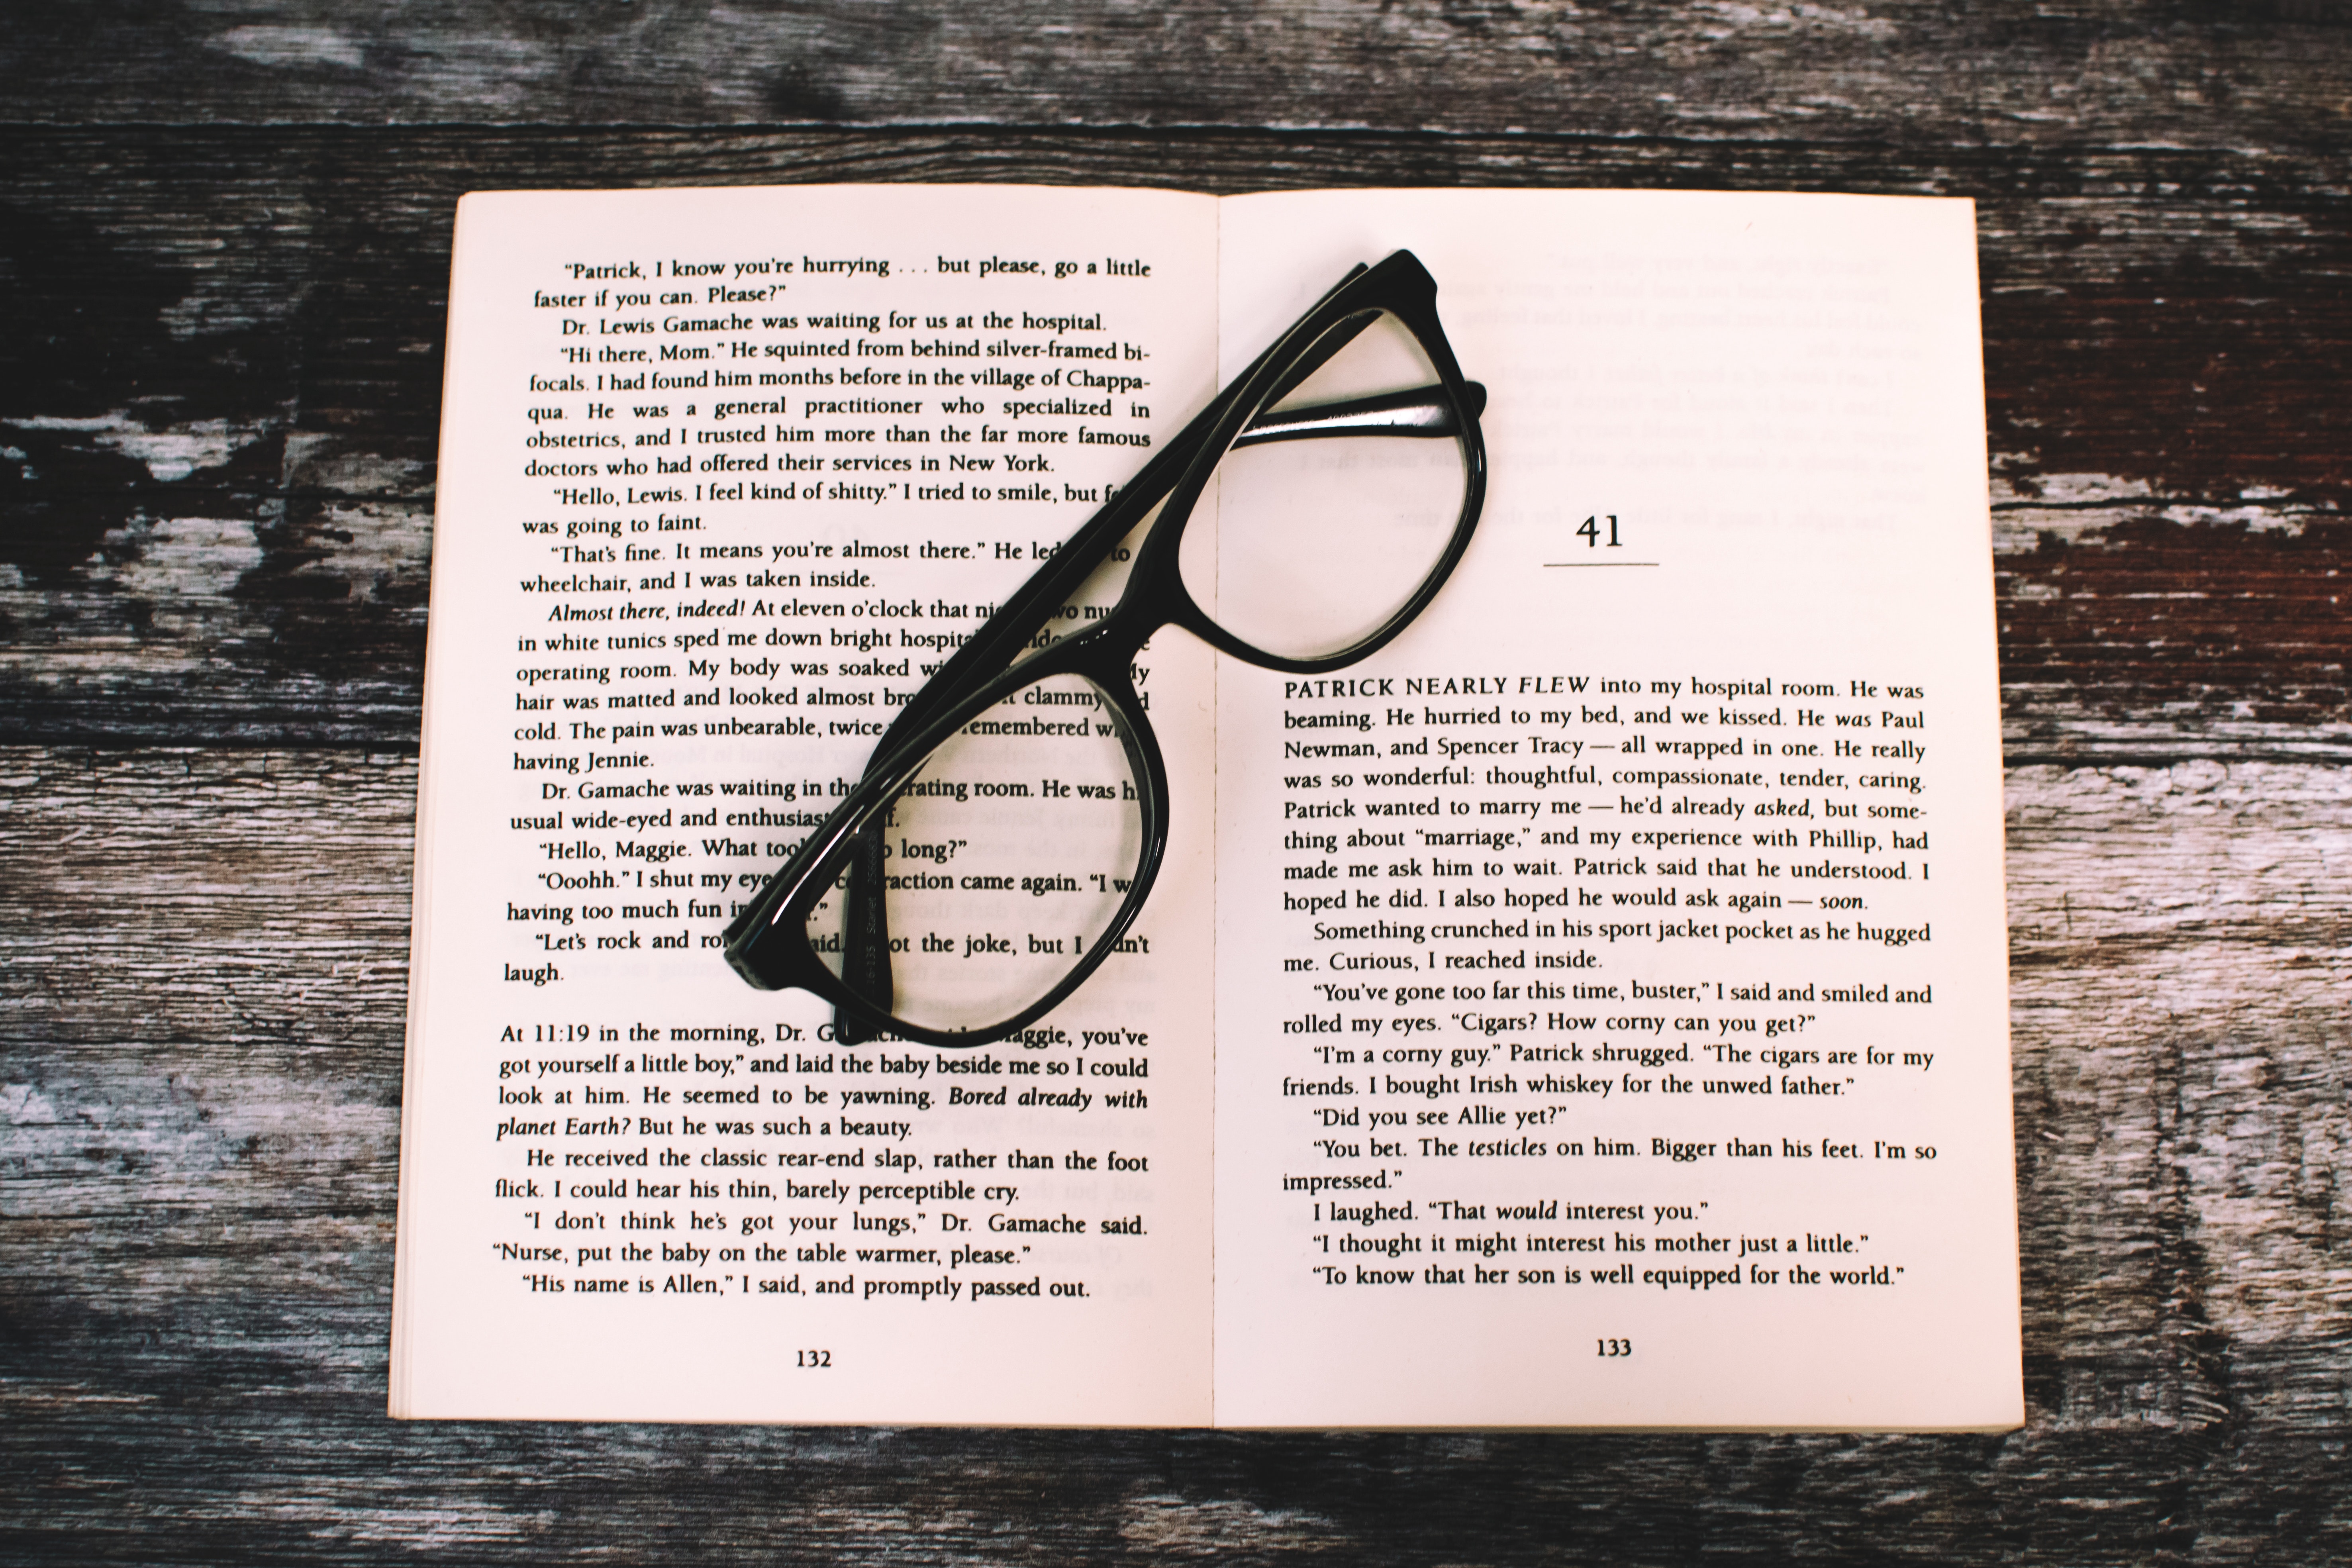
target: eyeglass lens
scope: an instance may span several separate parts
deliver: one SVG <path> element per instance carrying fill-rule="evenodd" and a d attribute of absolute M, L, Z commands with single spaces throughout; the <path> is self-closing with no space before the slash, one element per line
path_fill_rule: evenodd
<path fill-rule="evenodd" d="M 1238 443 L 1225 454 L 1180 548 L 1180 568 L 1187 591 L 1214 621 L 1241 640 L 1278 658 L 1308 658 L 1339 653 L 1362 642 L 1387 624 L 1433 572 L 1456 531 L 1467 486 L 1467 463 L 1459 439 L 1366 426 L 1313 438 Z M 1439 380 L 1416 338 L 1393 315 L 1381 311 L 1270 410 L 1273 414 L 1347 398 L 1432 386 Z"/>
<path fill-rule="evenodd" d="M 893 800 L 880 826 L 885 847 L 882 900 L 890 942 L 891 1015 L 910 1024 L 945 1031 L 987 1027 L 1010 1018 L 1050 993 L 1104 937 L 1127 900 L 1144 851 L 1141 795 L 1112 712 L 1096 686 L 1076 676 L 1051 676 L 1024 685 L 971 721 L 936 750 Z M 808 915 L 807 934 L 824 963 L 841 973 L 845 877 Z"/>

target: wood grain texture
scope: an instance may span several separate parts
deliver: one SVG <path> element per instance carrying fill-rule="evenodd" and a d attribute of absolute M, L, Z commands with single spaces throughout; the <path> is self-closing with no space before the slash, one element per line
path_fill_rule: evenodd
<path fill-rule="evenodd" d="M 911 178 L 1171 184 L 1224 191 L 1342 184 L 1619 184 L 1938 192 L 1979 200 L 2007 725 L 2013 759 L 2160 763 L 2182 757 L 2352 758 L 2342 576 L 2351 480 L 2352 170 L 2317 152 L 1787 147 L 1760 142 L 1629 143 L 1594 138 L 1240 132 L 756 132 L 301 129 L 176 131 L 19 127 L 5 133 L 12 162 L 0 309 L 26 326 L 0 349 L 0 739 L 38 742 L 413 745 L 416 735 L 448 227 L 457 195 L 477 187 Z"/>
<path fill-rule="evenodd" d="M 0 1561 L 30 1563 L 580 1560 L 1029 1562 L 2314 1563 L 2352 1558 L 2352 1489 L 2344 1482 L 2352 1272 L 2345 1215 L 2352 715 L 2343 590 L 2352 479 L 2352 3 L 2315 0 L 1665 6 L 1519 0 L 1095 1 L 953 7 L 933 0 L 635 0 L 344 7 L 307 0 L 107 0 L 13 12 L 0 33 Z M 383 1409 L 415 766 L 450 212 L 471 188 L 890 179 L 1171 184 L 1221 192 L 1343 184 L 1668 186 L 1970 195 L 1979 204 L 2010 815 L 2009 862 L 2029 1426 L 2009 1436 L 1098 1434 L 391 1424 Z"/>
<path fill-rule="evenodd" d="M 414 761 L 344 751 L 108 751 L 0 748 L 0 1554 L 16 1563 L 541 1559 L 820 1561 L 856 1552 L 918 1562 L 1131 1560 L 1525 1562 L 2320 1562 L 2352 1552 L 2341 1472 L 2352 1299 L 2343 1192 L 2352 1174 L 2344 992 L 2352 980 L 2352 783 L 2335 766 L 2198 762 L 2161 770 L 2018 768 L 2009 779 L 2010 878 L 2029 1427 L 2007 1437 L 1003 1433 L 395 1424 L 383 1419 Z"/>
<path fill-rule="evenodd" d="M 30 9 L 12 19 L 0 79 L 6 118 L 46 121 L 295 122 L 776 123 L 1370 127 L 1469 132 L 1579 131 L 1604 137 L 1875 143 L 1894 135 L 1921 144 L 2221 144 L 2267 148 L 2323 146 L 2343 131 L 2347 9 L 2341 0 L 2269 4 L 1889 0 L 1864 5 L 1579 5 L 1552 0 L 1015 1 L 979 7 L 939 0 L 596 0 L 571 6 L 432 0 L 370 10 L 318 0 L 250 0 L 239 5 L 118 1 L 106 6 Z"/>

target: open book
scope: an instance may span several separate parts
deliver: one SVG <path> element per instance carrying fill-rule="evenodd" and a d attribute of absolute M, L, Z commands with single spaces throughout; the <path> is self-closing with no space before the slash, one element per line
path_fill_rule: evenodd
<path fill-rule="evenodd" d="M 1965 201 L 1692 194 L 1339 191 L 1227 197 L 1126 190 L 897 186 L 469 195 L 457 223 L 419 816 L 390 1407 L 401 1416 L 1102 1425 L 2009 1427 L 2022 1416 L 2007 1026 L 2000 760 L 1972 211 Z M 1347 269 L 1409 247 L 1427 267 L 1463 373 L 1487 387 L 1485 516 L 1454 576 L 1397 642 L 1335 677 L 1286 678 L 1162 631 L 1135 671 L 1171 775 L 1168 859 L 1124 948 L 1055 1014 L 1003 1046 L 843 1045 L 815 997 L 751 990 L 723 962 L 720 931 L 858 778 L 893 711 L 1102 500 Z M 1069 607 L 1078 624 L 1117 596 L 1107 580 Z"/>

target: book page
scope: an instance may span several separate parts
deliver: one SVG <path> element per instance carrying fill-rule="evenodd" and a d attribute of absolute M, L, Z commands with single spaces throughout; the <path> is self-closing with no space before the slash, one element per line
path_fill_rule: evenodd
<path fill-rule="evenodd" d="M 1432 608 L 1388 649 L 1334 677 L 1304 679 L 1227 663 L 1220 677 L 1217 1418 L 1221 1425 L 2011 1426 L 2022 1415 L 2005 979 L 2000 757 L 1972 208 L 1958 201 L 1622 193 L 1379 192 L 1234 197 L 1222 206 L 1222 331 L 1228 373 L 1346 270 L 1409 247 L 1437 279 L 1439 310 L 1465 375 L 1486 384 L 1491 487 L 1475 542 Z"/>
<path fill-rule="evenodd" d="M 1118 954 L 1069 1005 L 1009 1043 L 971 1050 L 835 1040 L 829 1006 L 804 992 L 756 992 L 723 962 L 719 933 L 858 777 L 894 710 L 1214 387 L 1213 204 L 1169 194 L 913 186 L 469 195 L 458 216 L 434 568 L 397 1262 L 392 1411 L 415 1416 L 884 1422 L 1168 1423 L 1204 1420 L 1210 1405 L 1210 658 L 1186 637 L 1147 654 L 1138 674 L 1176 778 L 1169 856 L 1152 901 Z M 935 921 L 893 936 L 948 963 L 1051 952 L 1067 879 L 955 858 L 963 842 L 898 835 L 891 870 L 940 893 Z M 1021 775 L 986 786 L 1035 846 L 1051 844 L 1070 785 Z"/>

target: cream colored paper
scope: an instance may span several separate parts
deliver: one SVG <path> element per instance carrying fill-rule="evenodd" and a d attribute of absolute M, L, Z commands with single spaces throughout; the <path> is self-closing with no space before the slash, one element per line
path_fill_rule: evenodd
<path fill-rule="evenodd" d="M 394 1360 L 394 1414 L 523 1418 L 1044 1423 L 1195 1423 L 1208 1416 L 1210 959 L 1209 657 L 1195 646 L 1154 654 L 1146 682 L 1162 743 L 1186 759 L 1160 894 L 1139 928 L 1150 952 L 1122 956 L 1054 1022 L 1060 1042 L 962 1052 L 830 1043 L 829 1007 L 745 986 L 715 951 L 718 931 L 863 765 L 877 731 L 922 677 L 982 616 L 1094 508 L 1070 498 L 1130 474 L 1136 448 L 1069 440 L 1079 426 L 1164 437 L 1213 388 L 1213 209 L 1201 198 L 1140 193 L 839 188 L 471 195 L 457 225 L 430 637 Z M 1073 372 L 1147 379 L 1106 419 L 1008 414 L 1007 400 L 1108 402 Z M 709 734 L 710 727 L 798 721 L 816 733 Z M 1084 1104 L 1022 1107 L 1030 1091 L 1085 1096 Z M 1118 358 L 1056 357 L 1055 349 L 1108 343 Z M 666 795 L 583 798 L 587 790 L 656 786 Z M 568 1165 L 605 1153 L 644 1158 L 642 1165 Z M 687 947 L 598 950 L 630 936 Z M 761 1103 L 688 1101 L 754 1088 Z M 956 1091 L 1004 1096 L 1005 1104 L 949 1104 Z M 1022 427 L 1064 433 L 1055 444 L 1010 439 Z M 981 1281 L 1037 1292 L 976 1299 Z M 959 1247 L 1012 1260 L 958 1265 Z M 618 447 L 530 445 L 611 436 Z M 668 702 L 614 710 L 617 694 Z M 615 637 L 669 640 L 615 651 Z"/>
<path fill-rule="evenodd" d="M 1971 212 L 1966 202 L 1627 193 L 1358 192 L 1233 199 L 1221 208 L 1226 370 L 1343 262 L 1410 247 L 1440 281 L 1439 309 L 1466 374 L 1487 384 L 1492 489 L 1474 548 L 1433 608 L 1389 649 L 1344 674 L 1360 696 L 1228 674 L 1220 681 L 1217 1419 L 1227 1425 L 2007 1426 L 2021 1419 L 1996 690 Z M 1348 892 L 1347 912 L 1285 910 L 1286 894 Z M 1301 756 L 1302 741 L 1368 744 L 1371 757 Z M 1297 831 L 1337 831 L 1335 853 L 1287 847 Z M 1374 804 L 1427 802 L 1443 816 L 1368 816 Z M 1713 832 L 1733 842 L 1643 844 L 1641 835 Z M 1367 715 L 1364 730 L 1290 727 L 1342 713 Z M 1383 1187 L 1298 1190 L 1331 1176 L 1370 1176 Z M 1356 833 L 1403 833 L 1400 847 L 1349 848 Z M 1432 837 L 1517 829 L 1500 847 Z M 1738 1270 L 1740 1283 L 1675 1280 L 1693 1270 Z M 1906 879 L 1802 878 L 1810 867 Z M 1467 782 L 1376 784 L 1447 770 Z M 1329 861 L 1335 880 L 1286 879 Z M 1811 815 L 1757 816 L 1777 801 Z"/>
<path fill-rule="evenodd" d="M 819 188 L 469 196 L 457 226 L 428 675 L 392 1385 L 394 1415 L 530 1418 L 1277 1426 L 2008 1426 L 2021 1417 L 1994 665 L 1971 209 L 1951 201 L 1632 193 L 1327 192 L 1227 198 L 1074 188 Z M 1175 797 L 1171 859 L 1127 954 L 1038 1032 L 953 1075 L 929 1047 L 833 1045 L 813 997 L 751 992 L 710 940 L 863 763 L 875 723 L 1145 455 L 1078 432 L 1168 436 L 1348 268 L 1402 247 L 1427 263 L 1464 373 L 1489 387 L 1486 519 L 1456 577 L 1395 646 L 1318 686 L 1156 637 L 1143 680 Z M 1001 1089 L 1066 1103 L 950 1104 Z"/>

